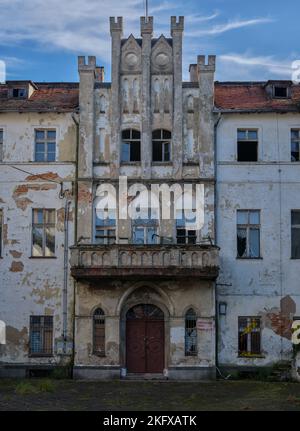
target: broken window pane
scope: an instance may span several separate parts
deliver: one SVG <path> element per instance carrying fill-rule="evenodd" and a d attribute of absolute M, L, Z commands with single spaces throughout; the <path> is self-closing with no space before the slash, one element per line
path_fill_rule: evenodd
<path fill-rule="evenodd" d="M 141 151 L 140 132 L 136 130 L 130 129 L 122 131 L 122 139 L 123 141 L 121 147 L 121 161 L 124 162 L 131 162 L 140 161 L 141 159 Z"/>
<path fill-rule="evenodd" d="M 246 257 L 247 255 L 247 230 L 242 228 L 238 228 L 237 233 L 237 251 L 238 257 Z"/>
<path fill-rule="evenodd" d="M 155 162 L 165 162 L 170 161 L 170 149 L 171 133 L 170 131 L 159 129 L 161 130 L 156 130 L 152 132 L 152 160 Z"/>
<path fill-rule="evenodd" d="M 288 94 L 287 87 L 274 86 L 274 97 L 279 98 L 287 98 Z"/>
<path fill-rule="evenodd" d="M 255 258 L 260 257 L 260 210 L 237 210 L 237 257 L 251 258 Z"/>
<path fill-rule="evenodd" d="M 238 129 L 237 134 L 237 161 L 253 162 L 258 160 L 258 131 L 256 130 L 242 129 Z"/>

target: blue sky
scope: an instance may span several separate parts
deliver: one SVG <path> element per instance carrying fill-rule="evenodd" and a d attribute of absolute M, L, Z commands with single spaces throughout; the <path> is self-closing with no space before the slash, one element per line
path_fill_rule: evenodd
<path fill-rule="evenodd" d="M 291 79 L 291 64 L 293 60 L 300 60 L 299 32 L 300 0 L 203 0 L 199 1 L 193 0 L 149 0 L 149 14 L 154 16 L 154 33 L 169 35 L 171 15 L 185 15 L 185 23 L 183 67 L 183 78 L 188 80 L 188 64 L 196 62 L 197 54 L 217 54 L 217 67 L 216 80 L 236 80 Z M 139 38 L 139 17 L 144 14 L 144 0 L 0 0 L 0 59 L 7 63 L 7 79 L 31 79 L 35 81 L 77 81 L 77 55 L 97 55 L 97 64 L 105 66 L 105 79 L 110 82 L 110 51 L 109 16 L 124 16 L 124 38 L 132 33 Z"/>

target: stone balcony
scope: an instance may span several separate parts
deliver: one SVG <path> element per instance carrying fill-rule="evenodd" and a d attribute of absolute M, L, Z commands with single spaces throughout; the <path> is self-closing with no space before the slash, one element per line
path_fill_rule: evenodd
<path fill-rule="evenodd" d="M 165 245 L 145 245 L 125 244 L 103 245 L 90 245 L 87 244 L 71 247 L 71 274 L 76 279 L 116 278 L 120 277 L 133 278 L 157 277 L 161 278 L 178 277 L 195 277 L 207 279 L 214 279 L 218 276 L 219 262 L 219 251 L 218 247 L 210 245 L 179 245 L 175 244 Z"/>

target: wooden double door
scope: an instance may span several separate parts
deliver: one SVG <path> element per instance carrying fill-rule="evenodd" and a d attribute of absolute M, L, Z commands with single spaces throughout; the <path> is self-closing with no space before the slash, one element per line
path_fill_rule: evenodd
<path fill-rule="evenodd" d="M 157 307 L 150 304 L 139 304 L 129 310 L 126 316 L 126 364 L 128 373 L 162 373 L 164 368 L 164 313 Z"/>

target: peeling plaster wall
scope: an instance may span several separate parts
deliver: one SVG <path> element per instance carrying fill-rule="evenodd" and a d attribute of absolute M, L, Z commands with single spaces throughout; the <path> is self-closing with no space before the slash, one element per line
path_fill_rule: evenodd
<path fill-rule="evenodd" d="M 291 210 L 300 208 L 299 188 L 300 184 L 300 164 L 290 162 L 290 129 L 300 126 L 299 114 L 278 115 L 274 114 L 245 114 L 243 115 L 224 115 L 218 127 L 218 152 L 217 189 L 218 197 L 217 220 L 217 245 L 221 247 L 220 254 L 221 269 L 218 283 L 231 286 L 218 286 L 218 301 L 227 303 L 227 316 L 219 316 L 220 325 L 219 344 L 219 360 L 221 365 L 268 365 L 278 361 L 292 358 L 292 350 L 290 326 L 294 316 L 300 315 L 299 279 L 299 261 L 291 259 Z M 236 260 L 236 209 L 261 209 L 261 234 L 260 239 L 262 259 Z M 238 358 L 238 316 L 262 316 L 262 358 L 251 359 Z M 237 128 L 248 128 L 259 129 L 259 163 L 236 163 L 236 138 Z"/>
<path fill-rule="evenodd" d="M 62 363 L 63 359 L 55 354 L 50 358 L 29 358 L 29 329 L 30 315 L 52 315 L 54 324 L 53 333 L 53 346 L 62 333 L 62 316 L 64 229 L 64 211 L 65 199 L 59 199 L 60 185 L 52 181 L 63 182 L 64 188 L 72 190 L 72 183 L 74 179 L 75 167 L 71 160 L 75 160 L 76 132 L 75 126 L 70 114 L 26 114 L 11 113 L 0 115 L 0 124 L 4 129 L 4 163 L 0 163 L 0 207 L 3 211 L 3 238 L 2 257 L 0 258 L 1 286 L 0 317 L 7 325 L 7 344 L 1 348 L 0 363 L 25 364 Z M 31 258 L 32 208 L 52 208 L 56 210 L 55 249 L 55 258 Z M 47 163 L 33 163 L 34 151 L 34 127 L 57 128 L 57 162 Z M 68 275 L 68 336 L 72 337 L 73 279 Z M 69 217 L 69 245 L 74 243 L 74 203 L 72 198 Z M 14 169 L 13 166 L 33 174 L 28 174 Z"/>

